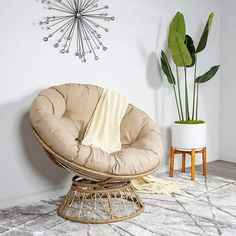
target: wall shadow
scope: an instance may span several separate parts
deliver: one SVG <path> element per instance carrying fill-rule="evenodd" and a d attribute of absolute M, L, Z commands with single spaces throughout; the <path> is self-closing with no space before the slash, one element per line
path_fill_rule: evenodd
<path fill-rule="evenodd" d="M 23 114 L 21 122 L 21 129 L 22 143 L 26 155 L 25 156 L 31 165 L 33 169 L 39 173 L 41 177 L 45 178 L 56 186 L 63 182 L 67 177 L 69 175 L 67 171 L 55 165 L 49 158 L 41 146 L 32 132 L 32 130 L 29 117 L 29 113 L 28 111 Z"/>
<path fill-rule="evenodd" d="M 10 164 L 17 171 L 22 172 L 24 167 L 29 165 L 30 169 L 28 172 L 33 173 L 42 179 L 46 180 L 46 181 L 50 187 L 54 186 L 56 187 L 62 183 L 68 176 L 68 172 L 56 166 L 47 156 L 36 139 L 32 131 L 31 125 L 29 117 L 29 109 L 33 99 L 37 96 L 37 91 L 31 95 L 25 97 L 19 101 L 15 102 L 8 103 L 0 106 L 0 120 L 1 118 L 0 127 L 0 137 L 1 143 L 0 156 L 5 157 L 7 156 L 10 163 L 6 164 L 6 168 L 2 173 L 9 171 L 6 169 L 10 168 Z M 21 170 L 21 162 L 23 167 Z M 3 177 L 0 172 L 0 176 Z"/>
<path fill-rule="evenodd" d="M 163 76 L 162 70 L 160 62 L 160 58 L 161 50 L 167 51 L 167 46 L 162 47 L 161 39 L 163 36 L 162 30 L 163 24 L 163 18 L 164 17 L 160 16 L 157 26 L 156 33 L 156 37 L 155 48 L 153 48 L 153 51 L 148 54 L 146 52 L 144 49 L 145 47 L 142 45 L 139 46 L 140 53 L 146 63 L 146 81 L 148 85 L 153 92 L 155 109 L 155 119 L 156 123 L 160 129 L 161 134 L 163 143 L 164 151 L 163 165 L 169 165 L 169 158 L 166 158 L 169 156 L 169 152 L 171 144 L 171 132 L 170 125 L 166 126 L 166 107 L 165 103 L 166 103 L 165 97 L 169 90 L 169 84 L 165 82 L 165 78 Z"/>
<path fill-rule="evenodd" d="M 164 79 L 162 74 L 162 70 L 159 61 L 160 59 L 155 52 L 151 52 L 148 57 L 146 68 L 146 75 L 147 83 L 154 93 L 155 109 L 155 119 L 158 126 L 159 126 L 162 137 L 163 144 L 164 150 L 164 156 L 168 156 L 171 144 L 171 131 L 170 127 L 166 127 L 165 116 L 166 113 L 165 108 L 166 110 L 165 101 L 165 92 L 169 87 L 167 83 L 164 83 Z M 165 158 L 164 157 L 163 162 L 164 166 L 169 164 L 169 158 Z"/>

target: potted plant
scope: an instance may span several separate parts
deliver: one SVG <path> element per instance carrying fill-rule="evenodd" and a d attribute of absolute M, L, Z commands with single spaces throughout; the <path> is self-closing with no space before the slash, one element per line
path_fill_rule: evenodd
<path fill-rule="evenodd" d="M 176 104 L 179 119 L 172 124 L 172 146 L 178 149 L 199 149 L 206 146 L 206 133 L 207 125 L 205 121 L 199 119 L 198 115 L 199 105 L 199 90 L 201 85 L 213 78 L 219 69 L 219 65 L 211 67 L 207 72 L 202 75 L 197 75 L 197 55 L 205 49 L 212 24 L 214 16 L 214 12 L 210 14 L 207 21 L 197 47 L 195 47 L 192 37 L 186 34 L 186 30 L 184 17 L 182 13 L 177 12 L 172 21 L 169 29 L 168 46 L 170 50 L 171 57 L 175 66 L 175 76 L 174 74 L 165 52 L 161 50 L 161 66 L 163 71 L 166 76 L 169 83 L 172 86 Z M 184 87 L 181 89 L 180 82 L 180 76 L 179 69 L 183 70 Z M 187 70 L 193 69 L 194 73 L 193 79 L 187 78 Z M 189 100 L 190 96 L 188 87 L 190 82 L 193 86 L 192 101 Z M 189 106 L 191 101 L 192 107 Z M 182 102 L 182 95 L 184 99 Z"/>

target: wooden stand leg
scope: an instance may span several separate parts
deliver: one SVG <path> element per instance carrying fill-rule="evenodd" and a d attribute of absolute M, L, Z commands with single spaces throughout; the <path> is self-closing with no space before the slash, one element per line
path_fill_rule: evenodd
<path fill-rule="evenodd" d="M 195 179 L 195 150 L 192 150 L 191 153 L 191 180 L 194 181 Z"/>
<path fill-rule="evenodd" d="M 206 152 L 206 147 L 204 147 L 202 151 L 202 155 L 203 169 L 203 176 L 206 176 L 207 174 L 207 167 Z"/>
<path fill-rule="evenodd" d="M 170 177 L 173 177 L 174 173 L 174 160 L 175 150 L 172 146 L 171 148 L 170 155 Z"/>
<path fill-rule="evenodd" d="M 185 153 L 182 153 L 182 170 L 183 174 L 185 172 L 185 168 L 186 154 Z"/>

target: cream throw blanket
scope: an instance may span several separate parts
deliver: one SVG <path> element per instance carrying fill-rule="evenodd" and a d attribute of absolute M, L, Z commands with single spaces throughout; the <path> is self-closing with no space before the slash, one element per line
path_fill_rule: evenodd
<path fill-rule="evenodd" d="M 98 103 L 95 111 L 87 127 L 82 143 L 84 145 L 90 145 L 95 146 L 109 153 L 117 151 L 121 149 L 120 134 L 120 124 L 123 117 L 127 109 L 128 105 L 126 98 L 122 96 L 118 93 L 110 90 L 104 89 L 101 95 L 100 99 Z"/>
<path fill-rule="evenodd" d="M 95 111 L 87 127 L 82 143 L 84 145 L 90 145 L 95 146 L 109 153 L 121 150 L 120 133 L 120 124 L 123 117 L 127 109 L 128 105 L 126 98 L 122 96 L 118 93 L 110 90 L 104 89 L 101 95 L 100 99 L 98 103 Z M 139 192 L 150 193 L 165 194 L 169 194 L 178 190 L 182 188 L 186 187 L 186 185 L 174 182 L 164 182 L 159 179 L 149 175 L 144 177 L 132 180 L 133 185 Z"/>

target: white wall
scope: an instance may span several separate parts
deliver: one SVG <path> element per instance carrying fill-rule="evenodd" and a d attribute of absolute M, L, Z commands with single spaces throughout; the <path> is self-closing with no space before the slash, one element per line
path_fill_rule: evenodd
<path fill-rule="evenodd" d="M 235 106 L 236 98 L 236 90 L 235 92 L 236 84 L 235 56 L 236 50 L 236 30 L 235 26 L 236 18 L 235 12 L 236 6 L 236 2 L 233 0 L 227 0 L 221 3 L 222 13 L 221 29 L 222 33 L 221 47 L 222 51 L 221 58 L 221 62 L 222 66 L 221 71 L 220 92 L 220 155 L 220 159 L 227 161 L 236 162 L 236 158 L 234 146 L 236 140 L 235 136 L 236 132 L 236 104 Z"/>
<path fill-rule="evenodd" d="M 100 61 L 89 60 L 84 65 L 72 55 L 61 55 L 57 53 L 51 42 L 46 43 L 41 40 L 45 34 L 36 23 L 46 13 L 42 9 L 41 1 L 23 0 L 9 0 L 0 2 L 0 76 L 1 80 L 0 93 L 0 139 L 1 143 L 0 154 L 1 161 L 0 170 L 0 208 L 20 203 L 27 199 L 36 200 L 44 197 L 48 197 L 62 192 L 62 188 L 70 183 L 70 175 L 50 162 L 32 135 L 28 114 L 29 107 L 33 99 L 40 90 L 52 85 L 69 82 L 84 83 L 89 83 L 117 90 L 127 97 L 130 102 L 147 112 L 160 126 L 165 148 L 165 156 L 161 171 L 168 170 L 168 156 L 170 141 L 170 124 L 177 118 L 172 91 L 165 80 L 160 79 L 160 72 L 156 65 L 160 50 L 166 48 L 167 33 L 170 20 L 177 11 L 183 12 L 186 18 L 188 32 L 198 41 L 203 27 L 210 12 L 214 11 L 216 15 L 209 42 L 206 52 L 201 55 L 199 59 L 200 73 L 204 72 L 213 65 L 220 63 L 219 49 L 220 45 L 220 18 L 219 1 L 213 0 L 130 0 L 122 1 L 118 0 L 108 1 L 111 13 L 117 18 L 110 25 L 110 32 L 103 36 L 109 51 L 105 53 L 99 53 Z M 201 88 L 201 108 L 200 112 L 201 118 L 209 122 L 208 143 L 208 161 L 218 159 L 219 150 L 218 146 L 219 122 L 219 75 Z M 175 167 L 179 167 L 179 161 Z"/>

